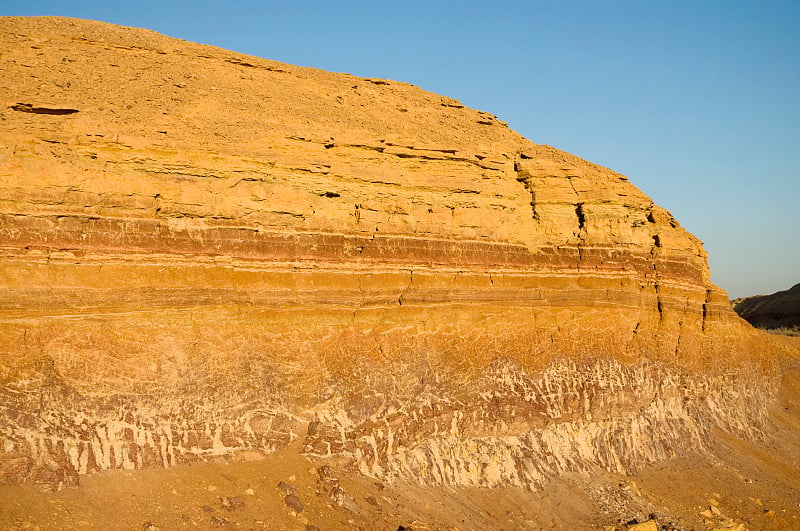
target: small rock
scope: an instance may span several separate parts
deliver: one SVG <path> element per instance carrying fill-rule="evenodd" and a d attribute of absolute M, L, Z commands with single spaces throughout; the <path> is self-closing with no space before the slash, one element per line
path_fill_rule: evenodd
<path fill-rule="evenodd" d="M 287 507 L 296 513 L 301 513 L 305 507 L 302 502 L 296 495 L 290 494 L 285 496 L 284 501 Z"/>
<path fill-rule="evenodd" d="M 157 531 L 157 527 L 151 522 L 147 522 L 143 524 L 142 529 L 145 531 Z"/>
<path fill-rule="evenodd" d="M 321 531 L 319 527 L 316 526 L 311 524 L 307 524 L 306 527 L 306 531 Z"/>
<path fill-rule="evenodd" d="M 327 480 L 331 478 L 332 478 L 332 473 L 331 468 L 327 465 L 323 465 L 317 469 L 317 472 L 321 480 Z"/>
<path fill-rule="evenodd" d="M 340 486 L 336 485 L 330 493 L 329 496 L 331 500 L 335 503 L 340 506 L 344 504 L 346 494 L 344 490 Z"/>
<path fill-rule="evenodd" d="M 653 520 L 648 520 L 648 521 L 631 525 L 626 527 L 627 531 L 658 531 L 658 527 L 657 523 Z"/>
<path fill-rule="evenodd" d="M 208 485 L 207 489 L 209 492 L 213 492 L 219 489 L 218 488 L 218 487 L 214 485 Z"/>
<path fill-rule="evenodd" d="M 369 496 L 365 498 L 365 501 L 370 504 L 376 506 L 378 506 L 378 502 L 377 502 L 376 498 L 372 497 L 373 496 Z"/>
<path fill-rule="evenodd" d="M 211 523 L 214 525 L 221 526 L 225 525 L 229 522 L 225 519 L 220 517 L 213 516 L 211 519 Z"/>
<path fill-rule="evenodd" d="M 253 496 L 255 493 L 254 489 L 250 488 L 249 488 L 245 490 L 245 494 Z"/>
<path fill-rule="evenodd" d="M 296 490 L 296 486 L 282 481 L 280 481 L 277 486 L 280 491 L 283 492 L 284 495 L 295 494 Z"/>
<path fill-rule="evenodd" d="M 224 497 L 220 498 L 221 503 L 224 508 L 230 511 L 236 510 L 242 508 L 245 504 L 243 499 L 239 496 L 234 496 L 232 497 Z"/>
<path fill-rule="evenodd" d="M 414 520 L 410 524 L 404 525 L 398 525 L 397 531 L 413 531 L 430 530 L 431 528 L 427 523 Z"/>

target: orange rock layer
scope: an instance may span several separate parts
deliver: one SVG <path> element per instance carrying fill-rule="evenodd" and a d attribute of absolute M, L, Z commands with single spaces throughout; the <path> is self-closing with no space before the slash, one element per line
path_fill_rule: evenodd
<path fill-rule="evenodd" d="M 600 467 L 619 471 L 701 447 L 713 427 L 753 434 L 763 414 L 777 349 L 730 311 L 726 294 L 711 284 L 702 245 L 622 175 L 519 136 L 494 117 L 407 84 L 297 67 L 168 38 L 148 31 L 69 19 L 4 17 L 0 22 L 0 430 L 0 479 L 55 484 L 94 470 L 159 466 L 245 451 L 266 452 L 301 437 L 310 456 L 348 460 L 369 476 L 472 485 L 516 484 L 534 488 L 556 473 Z"/>

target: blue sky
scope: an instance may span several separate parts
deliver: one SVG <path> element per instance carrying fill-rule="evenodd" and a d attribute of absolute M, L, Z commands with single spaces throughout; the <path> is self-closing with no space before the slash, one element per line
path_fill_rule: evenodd
<path fill-rule="evenodd" d="M 704 242 L 710 257 L 712 280 L 735 297 L 786 289 L 800 280 L 800 2 L 794 1 L 496 1 L 387 2 L 319 1 L 141 2 L 0 0 L 0 15 L 57 15 L 87 18 L 152 29 L 168 35 L 290 63 L 365 76 L 402 80 L 460 100 L 467 105 L 496 114 L 513 128 L 535 142 L 553 145 L 625 174 Z"/>

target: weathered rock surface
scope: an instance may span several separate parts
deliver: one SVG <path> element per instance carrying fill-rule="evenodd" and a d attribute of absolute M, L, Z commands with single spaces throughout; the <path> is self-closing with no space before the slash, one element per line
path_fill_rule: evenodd
<path fill-rule="evenodd" d="M 732 303 L 734 310 L 743 318 L 756 327 L 770 329 L 784 328 L 795 329 L 800 333 L 800 283 L 791 288 L 768 295 L 759 295 L 743 298 L 735 299 Z"/>
<path fill-rule="evenodd" d="M 0 480 L 56 484 L 96 470 L 168 466 L 218 455 L 269 452 L 301 438 L 306 456 L 339 459 L 372 477 L 469 486 L 517 485 L 536 489 L 546 478 L 570 471 L 628 471 L 644 463 L 703 449 L 712 429 L 757 437 L 771 394 L 780 344 L 751 328 L 730 309 L 725 292 L 711 284 L 702 244 L 622 175 L 518 135 L 493 116 L 407 84 L 297 67 L 109 24 L 57 18 L 2 18 L 0 30 Z"/>

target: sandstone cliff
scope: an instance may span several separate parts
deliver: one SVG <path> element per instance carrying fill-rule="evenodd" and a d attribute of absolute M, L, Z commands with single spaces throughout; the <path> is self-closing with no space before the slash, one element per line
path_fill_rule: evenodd
<path fill-rule="evenodd" d="M 307 456 L 350 464 L 367 476 L 437 484 L 538 487 L 548 478 L 569 471 L 620 471 L 703 447 L 712 429 L 757 437 L 771 393 L 779 347 L 735 316 L 724 292 L 711 284 L 702 244 L 622 175 L 518 135 L 495 117 L 405 83 L 302 68 L 164 37 L 153 32 L 86 21 L 49 18 L 3 18 L 0 26 L 0 478 L 11 481 L 68 482 L 95 470 L 165 466 L 239 452 L 269 452 L 299 439 Z"/>

